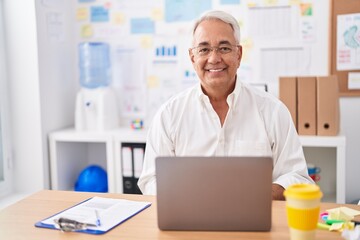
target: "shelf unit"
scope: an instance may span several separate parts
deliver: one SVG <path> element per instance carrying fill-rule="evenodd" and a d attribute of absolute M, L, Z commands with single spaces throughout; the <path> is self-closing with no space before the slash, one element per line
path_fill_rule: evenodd
<path fill-rule="evenodd" d="M 51 133 L 49 139 L 50 145 L 51 188 L 58 190 L 72 190 L 75 182 L 81 170 L 89 164 L 96 163 L 105 168 L 108 173 L 109 192 L 123 193 L 122 177 L 121 150 L 122 143 L 146 143 L 147 130 L 135 130 L 127 128 L 120 128 L 109 131 L 103 132 L 80 132 L 73 129 L 62 130 Z M 307 149 L 320 149 L 325 148 L 333 149 L 337 152 L 333 157 L 336 164 L 336 175 L 334 176 L 336 184 L 335 191 L 326 193 L 325 201 L 341 203 L 345 203 L 346 171 L 346 167 L 345 146 L 346 142 L 345 137 L 341 136 L 328 137 L 314 136 L 300 136 L 300 140 L 304 148 L 304 152 Z"/>
<path fill-rule="evenodd" d="M 337 203 L 345 203 L 346 199 L 346 191 L 345 193 L 346 187 L 346 138 L 343 136 L 331 136 L 327 137 L 323 136 L 300 136 L 300 140 L 303 146 L 306 155 L 307 148 L 316 148 L 335 149 L 336 174 L 335 172 L 336 192 L 334 193 L 330 193 L 324 196 L 323 201 L 332 201 L 334 197 Z M 307 156 L 307 161 L 311 161 Z M 326 161 L 327 159 L 321 159 Z M 330 196 L 334 194 L 336 196 Z"/>
<path fill-rule="evenodd" d="M 96 164 L 101 166 L 107 171 L 108 181 L 108 188 L 109 192 L 115 192 L 116 187 L 115 184 L 114 156 L 114 148 L 113 133 L 112 131 L 104 132 L 82 132 L 71 129 L 62 130 L 54 132 L 49 135 L 50 160 L 51 188 L 55 190 L 74 190 L 74 185 L 81 171 L 90 164 Z"/>

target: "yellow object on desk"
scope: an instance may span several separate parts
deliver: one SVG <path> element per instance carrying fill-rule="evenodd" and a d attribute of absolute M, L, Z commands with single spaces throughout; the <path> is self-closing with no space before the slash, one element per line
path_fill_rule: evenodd
<path fill-rule="evenodd" d="M 328 219 L 332 220 L 334 219 L 338 220 L 351 221 L 356 215 L 360 215 L 360 211 L 347 207 L 338 207 L 340 208 L 335 208 L 327 210 L 326 212 L 328 212 Z"/>

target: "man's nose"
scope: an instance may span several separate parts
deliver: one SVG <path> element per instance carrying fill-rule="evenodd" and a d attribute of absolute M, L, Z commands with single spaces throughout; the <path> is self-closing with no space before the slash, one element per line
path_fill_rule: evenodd
<path fill-rule="evenodd" d="M 218 48 L 212 48 L 210 54 L 209 52 L 208 62 L 217 62 L 221 61 L 221 54 L 218 50 Z"/>

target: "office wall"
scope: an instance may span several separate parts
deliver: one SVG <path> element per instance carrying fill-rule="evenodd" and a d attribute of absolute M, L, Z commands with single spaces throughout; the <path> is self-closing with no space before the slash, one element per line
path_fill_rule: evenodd
<path fill-rule="evenodd" d="M 12 164 L 14 169 L 13 174 L 14 190 L 17 192 L 32 192 L 43 188 L 45 184 L 43 170 L 44 172 L 45 161 L 42 154 L 43 142 L 41 134 L 40 99 L 37 54 L 35 8 L 33 1 L 11 0 L 5 0 L 4 4 L 5 40 L 7 48 L 7 68 L 9 92 L 11 130 L 12 138 L 12 143 L 11 143 L 13 154 Z"/>
<path fill-rule="evenodd" d="M 72 22 L 72 18 L 74 14 L 74 1 L 49 1 L 44 0 L 40 1 L 35 1 L 37 32 L 37 37 L 39 70 L 39 91 L 41 114 L 41 125 L 42 131 L 41 136 L 42 140 L 44 167 L 45 187 L 49 189 L 49 164 L 48 135 L 50 132 L 72 126 L 74 123 L 75 97 L 78 90 L 78 81 L 75 80 L 75 70 L 77 67 L 77 61 L 75 57 L 76 46 L 73 44 L 74 40 L 74 34 Z M 61 11 L 61 16 L 57 15 Z"/>
<path fill-rule="evenodd" d="M 131 119 L 142 118 L 146 127 L 150 124 L 152 117 L 160 105 L 171 96 L 198 81 L 188 56 L 188 50 L 191 46 L 191 31 L 193 20 L 206 10 L 215 9 L 223 10 L 233 15 L 238 21 L 241 27 L 241 43 L 243 47 L 243 56 L 241 65 L 238 71 L 239 78 L 244 82 L 259 84 L 267 84 L 269 91 L 275 95 L 278 95 L 278 77 L 292 75 L 326 75 L 328 71 L 328 62 L 323 60 L 328 58 L 329 0 L 315 1 L 311 0 L 301 1 L 290 1 L 286 0 L 272 1 L 207 0 L 196 1 L 184 0 L 180 1 L 140 0 L 136 2 L 128 1 L 116 1 L 94 0 L 92 1 L 78 1 L 75 7 L 74 22 L 75 44 L 83 42 L 104 42 L 110 44 L 112 65 L 112 86 L 117 92 L 120 113 L 123 125 L 128 126 Z"/>
<path fill-rule="evenodd" d="M 360 166 L 360 129 L 359 125 L 360 121 L 360 97 L 342 97 L 340 100 L 340 126 L 342 135 L 346 136 L 346 187 L 346 201 L 349 203 L 360 199 L 360 190 L 359 186 L 360 180 L 360 176 L 359 172 Z"/>
<path fill-rule="evenodd" d="M 71 18 L 73 6 L 73 1 L 62 1 L 60 9 L 69 14 L 63 22 L 62 29 L 68 40 L 56 43 L 46 40 L 48 28 L 46 24 L 48 20 L 42 9 L 45 3 L 58 3 L 58 1 L 38 1 L 4 0 L 5 39 L 7 47 L 7 68 L 9 88 L 10 114 L 12 141 L 12 158 L 14 192 L 24 194 L 31 193 L 43 189 L 49 188 L 50 183 L 49 172 L 48 133 L 52 131 L 73 125 L 75 96 L 78 85 L 73 79 L 75 74 L 72 70 L 75 66 L 75 62 L 73 46 L 71 39 L 73 31 L 71 23 L 66 20 Z M 49 6 L 56 12 L 59 6 Z"/>

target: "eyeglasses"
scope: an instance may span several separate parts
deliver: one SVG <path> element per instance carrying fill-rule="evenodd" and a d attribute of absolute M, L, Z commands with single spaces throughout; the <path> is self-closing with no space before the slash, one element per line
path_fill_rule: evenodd
<path fill-rule="evenodd" d="M 202 57 L 206 57 L 209 56 L 212 51 L 215 51 L 223 55 L 230 53 L 240 46 L 240 45 L 222 44 L 216 47 L 206 46 L 200 46 L 192 48 L 191 49 L 195 55 Z"/>
<path fill-rule="evenodd" d="M 61 231 L 66 232 L 71 232 L 81 230 L 85 230 L 89 227 L 97 227 L 97 225 L 93 224 L 79 222 L 71 219 L 60 217 L 62 218 L 56 219 L 54 220 L 56 225 Z"/>

